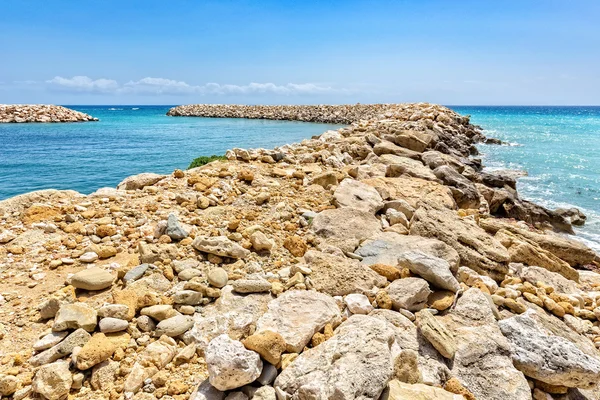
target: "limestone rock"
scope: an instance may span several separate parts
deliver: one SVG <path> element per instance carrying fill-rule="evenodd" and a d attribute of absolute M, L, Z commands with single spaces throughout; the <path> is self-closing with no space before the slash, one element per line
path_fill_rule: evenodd
<path fill-rule="evenodd" d="M 166 335 L 172 337 L 178 336 L 183 334 L 193 327 L 194 322 L 192 318 L 182 315 L 178 315 L 173 317 L 165 319 L 158 323 L 156 327 L 155 336 L 159 336 Z"/>
<path fill-rule="evenodd" d="M 139 356 L 137 360 L 126 379 L 122 390 L 127 394 L 139 391 L 146 379 L 150 378 L 171 361 L 177 352 L 177 346 L 175 340 L 163 335 L 160 339 L 149 344 Z"/>
<path fill-rule="evenodd" d="M 83 329 L 81 328 L 76 330 L 59 343 L 48 349 L 30 358 L 29 363 L 33 366 L 38 366 L 50 363 L 71 354 L 75 347 L 80 347 L 85 345 L 90 339 L 91 335 Z"/>
<path fill-rule="evenodd" d="M 311 227 L 312 231 L 326 242 L 331 245 L 338 247 L 343 251 L 350 252 L 354 251 L 361 241 L 370 237 L 381 230 L 381 222 L 370 212 L 344 207 L 346 208 L 331 209 L 325 210 L 319 213 L 313 220 Z"/>
<path fill-rule="evenodd" d="M 160 175 L 153 173 L 144 173 L 128 177 L 116 186 L 118 190 L 138 190 L 144 188 L 144 187 L 153 185 L 167 177 L 166 175 Z"/>
<path fill-rule="evenodd" d="M 92 268 L 86 269 L 79 272 L 72 276 L 71 280 L 71 284 L 75 287 L 79 289 L 91 290 L 93 291 L 105 289 L 111 286 L 115 278 L 111 273 L 101 268 L 94 267 Z"/>
<path fill-rule="evenodd" d="M 267 237 L 264 233 L 260 231 L 255 231 L 250 237 L 250 241 L 254 250 L 258 252 L 263 251 L 270 251 L 274 246 L 274 242 Z"/>
<path fill-rule="evenodd" d="M 417 326 L 422 334 L 445 358 L 452 359 L 456 351 L 456 342 L 452 333 L 445 327 L 443 323 L 439 321 L 428 310 L 423 310 L 416 314 Z"/>
<path fill-rule="evenodd" d="M 337 328 L 334 336 L 318 346 L 302 353 L 282 371 L 275 381 L 275 389 L 284 393 L 287 398 L 302 399 L 316 398 L 325 399 L 334 397 L 341 400 L 360 399 L 377 399 L 386 386 L 393 373 L 392 356 L 392 346 L 394 342 L 394 331 L 387 322 L 366 315 L 353 315 Z"/>
<path fill-rule="evenodd" d="M 39 394 L 44 398 L 50 400 L 60 400 L 67 396 L 71 388 L 73 380 L 71 373 L 69 370 L 69 362 L 61 361 L 45 365 L 41 367 L 37 371 L 32 382 L 32 391 Z"/>
<path fill-rule="evenodd" d="M 192 245 L 196 250 L 222 257 L 228 257 L 238 259 L 242 259 L 248 256 L 250 252 L 238 244 L 230 240 L 226 236 L 209 237 L 197 236 Z"/>
<path fill-rule="evenodd" d="M 418 311 L 422 309 L 426 306 L 427 300 L 431 292 L 427 281 L 419 278 L 405 278 L 403 279 L 395 280 L 386 289 L 389 295 L 392 300 L 394 309 L 405 309 L 411 311 Z"/>
<path fill-rule="evenodd" d="M 252 335 L 241 341 L 247 349 L 257 352 L 264 360 L 273 365 L 277 365 L 281 360 L 281 355 L 286 349 L 286 340 L 278 333 L 271 330 L 263 330 Z"/>
<path fill-rule="evenodd" d="M 143 308 L 140 312 L 141 315 L 149 316 L 158 321 L 160 321 L 180 315 L 176 310 L 174 310 L 172 305 L 165 304 L 163 305 L 156 305 Z"/>
<path fill-rule="evenodd" d="M 450 266 L 446 260 L 418 251 L 409 251 L 404 253 L 399 257 L 398 262 L 400 266 L 409 268 L 411 272 L 419 275 L 438 288 L 449 290 L 456 292 L 460 289 L 460 284 L 452 274 Z"/>
<path fill-rule="evenodd" d="M 207 276 L 208 282 L 213 286 L 220 288 L 224 287 L 228 281 L 228 273 L 222 268 L 214 268 L 209 270 Z"/>
<path fill-rule="evenodd" d="M 409 384 L 401 382 L 398 380 L 393 380 L 388 383 L 389 391 L 387 395 L 387 400 L 417 400 L 415 399 L 424 400 L 464 400 L 463 396 L 449 392 L 443 389 L 417 383 L 418 384 Z"/>
<path fill-rule="evenodd" d="M 348 295 L 343 299 L 350 312 L 354 314 L 369 314 L 374 308 L 368 298 L 363 294 L 354 293 Z"/>
<path fill-rule="evenodd" d="M 449 188 L 439 183 L 412 177 L 384 178 L 379 177 L 363 180 L 363 183 L 373 186 L 380 194 L 384 200 L 404 200 L 415 209 L 419 207 L 419 203 L 423 202 L 429 204 L 433 204 L 450 209 L 455 209 L 456 205 L 455 201 Z"/>
<path fill-rule="evenodd" d="M 97 312 L 85 303 L 74 303 L 72 304 L 65 304 L 61 306 L 55 318 L 53 328 L 54 331 L 63 331 L 69 329 L 75 329 L 82 328 L 89 332 L 93 332 L 97 324 Z"/>
<path fill-rule="evenodd" d="M 9 375 L 0 374 L 0 397 L 7 397 L 11 395 L 17 391 L 19 385 L 19 381 L 15 376 Z"/>
<path fill-rule="evenodd" d="M 271 330 L 277 332 L 284 338 L 288 352 L 299 353 L 307 345 L 314 334 L 320 331 L 328 324 L 338 325 L 341 320 L 340 310 L 333 298 L 325 294 L 313 291 L 296 291 L 287 291 L 268 304 L 268 311 L 257 321 L 257 333 L 266 330 Z"/>
<path fill-rule="evenodd" d="M 168 217 L 165 233 L 167 235 L 173 240 L 181 240 L 185 238 L 189 235 L 187 231 L 182 227 L 178 220 L 176 215 L 174 213 L 170 213 Z"/>
<path fill-rule="evenodd" d="M 91 385 L 94 390 L 100 390 L 104 392 L 110 392 L 110 390 L 114 385 L 114 380 L 119 366 L 118 362 L 110 360 L 106 360 L 98 364 L 93 367 L 90 382 Z"/>
<path fill-rule="evenodd" d="M 272 283 L 264 279 L 241 279 L 234 281 L 232 285 L 234 290 L 235 291 L 242 294 L 255 293 L 269 292 L 272 287 Z"/>
<path fill-rule="evenodd" d="M 63 331 L 59 332 L 52 332 L 46 335 L 39 340 L 32 346 L 35 351 L 42 351 L 54 346 L 59 343 L 68 335 L 68 331 Z"/>
<path fill-rule="evenodd" d="M 422 207 L 415 212 L 412 220 L 410 230 L 411 234 L 437 238 L 455 249 L 459 254 L 462 263 L 478 272 L 488 275 L 497 280 L 502 280 L 508 271 L 507 263 L 510 257 L 505 247 L 473 222 L 461 218 L 455 213 L 429 207 Z"/>
<path fill-rule="evenodd" d="M 377 191 L 371 186 L 352 179 L 345 179 L 338 186 L 334 193 L 334 197 L 335 203 L 338 208 L 352 208 L 374 214 L 383 207 L 383 200 Z"/>
<path fill-rule="evenodd" d="M 390 154 L 380 156 L 379 161 L 387 165 L 386 176 L 391 177 L 409 176 L 426 180 L 437 181 L 436 177 L 431 170 L 431 169 L 423 165 L 422 162 L 414 159 Z"/>
<path fill-rule="evenodd" d="M 403 235 L 393 232 L 382 232 L 364 241 L 355 253 L 363 257 L 362 263 L 366 265 L 383 264 L 394 266 L 398 266 L 398 257 L 408 251 L 420 251 L 426 254 L 444 259 L 448 262 L 452 271 L 457 271 L 459 263 L 459 255 L 454 249 L 445 243 L 436 239 L 413 235 Z"/>
<path fill-rule="evenodd" d="M 128 326 L 128 321 L 121 319 L 109 317 L 100 320 L 99 325 L 100 331 L 104 333 L 108 333 L 117 332 L 125 330 Z"/>
<path fill-rule="evenodd" d="M 116 343 L 107 338 L 104 333 L 96 333 L 91 338 L 82 348 L 80 352 L 77 355 L 76 367 L 81 370 L 85 370 L 90 368 L 97 364 L 106 360 L 111 357 L 117 348 Z"/>
<path fill-rule="evenodd" d="M 223 400 L 225 396 L 225 393 L 216 389 L 210 384 L 209 379 L 206 379 L 198 385 L 198 386 L 192 393 L 189 400 Z"/>
<path fill-rule="evenodd" d="M 500 329 L 511 345 L 511 354 L 516 367 L 528 376 L 552 385 L 560 385 L 569 387 L 590 388 L 596 386 L 600 379 L 600 359 L 592 357 L 584 353 L 572 343 L 559 336 L 549 335 L 543 331 L 536 321 L 529 316 L 536 311 L 531 310 L 523 314 L 499 321 Z"/>
<path fill-rule="evenodd" d="M 351 293 L 374 294 L 377 287 L 382 287 L 386 284 L 386 279 L 368 267 L 360 264 L 358 261 L 334 255 L 311 250 L 306 253 L 304 257 L 306 264 L 312 271 L 310 275 L 310 279 L 313 286 L 316 290 L 334 296 L 338 295 L 343 296 Z"/>
<path fill-rule="evenodd" d="M 252 351 L 247 350 L 241 342 L 230 339 L 228 335 L 224 334 L 217 337 L 210 342 L 205 351 L 205 358 L 208 368 L 210 384 L 219 390 L 229 390 L 241 387 L 252 382 L 259 377 L 263 366 L 258 354 Z"/>

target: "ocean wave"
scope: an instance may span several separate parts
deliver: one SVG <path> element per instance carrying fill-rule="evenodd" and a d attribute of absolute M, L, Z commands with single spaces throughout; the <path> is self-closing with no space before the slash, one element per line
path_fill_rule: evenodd
<path fill-rule="evenodd" d="M 118 111 L 123 110 L 123 108 L 108 108 L 109 111 Z"/>
<path fill-rule="evenodd" d="M 139 108 L 131 108 L 131 110 L 139 110 Z"/>

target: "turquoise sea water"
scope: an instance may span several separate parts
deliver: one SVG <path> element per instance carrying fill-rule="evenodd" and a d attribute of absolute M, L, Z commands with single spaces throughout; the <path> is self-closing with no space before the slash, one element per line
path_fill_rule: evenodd
<path fill-rule="evenodd" d="M 236 119 L 220 119 L 185 117 L 170 117 L 165 115 L 171 106 L 67 106 L 99 118 L 98 122 L 58 124 L 0 124 L 0 199 L 35 190 L 51 188 L 62 189 L 71 189 L 87 194 L 103 187 L 114 187 L 125 177 L 143 172 L 170 173 L 176 168 L 185 169 L 195 157 L 203 155 L 224 154 L 226 150 L 234 147 L 253 148 L 259 147 L 270 148 L 288 143 L 297 142 L 330 129 L 338 129 L 340 125 L 316 124 L 296 122 Z"/>
<path fill-rule="evenodd" d="M 233 147 L 272 147 L 301 140 L 340 126 L 334 125 L 281 121 L 171 117 L 164 115 L 171 106 L 69 106 L 99 118 L 99 122 L 68 124 L 0 124 L 0 199 L 35 190 L 48 188 L 71 189 L 87 194 L 101 187 L 115 186 L 127 176 L 143 172 L 171 173 L 175 168 L 186 168 L 192 159 L 201 155 L 221 154 Z M 516 169 L 528 171 L 529 176 L 519 179 L 518 188 L 522 196 L 551 208 L 576 206 L 589 216 L 586 226 L 577 230 L 578 236 L 600 252 L 600 107 L 482 107 L 452 106 L 458 113 L 471 115 L 473 123 L 481 125 L 489 136 L 511 143 L 507 146 L 479 145 L 484 162 L 489 169 Z"/>
<path fill-rule="evenodd" d="M 487 136 L 496 137 L 511 144 L 507 146 L 479 145 L 483 160 L 488 169 L 514 169 L 527 171 L 529 175 L 518 180 L 518 190 L 523 197 L 551 208 L 576 206 L 588 216 L 588 220 L 583 228 L 576 228 L 577 236 L 600 253 L 600 107 L 480 107 L 452 106 L 451 108 L 463 115 L 470 114 L 472 123 L 482 126 Z"/>

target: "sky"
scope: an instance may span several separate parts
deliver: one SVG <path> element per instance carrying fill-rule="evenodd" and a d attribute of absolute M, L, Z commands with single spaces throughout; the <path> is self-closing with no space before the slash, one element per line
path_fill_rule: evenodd
<path fill-rule="evenodd" d="M 542 0 L 464 1 L 458 0 L 366 1 L 275 1 L 91 0 L 87 1 L 21 0 L 3 2 L 0 14 L 0 103 L 48 103 L 68 105 L 99 104 L 167 104 L 208 103 L 279 104 L 407 102 L 427 101 L 449 105 L 600 105 L 600 0 Z"/>

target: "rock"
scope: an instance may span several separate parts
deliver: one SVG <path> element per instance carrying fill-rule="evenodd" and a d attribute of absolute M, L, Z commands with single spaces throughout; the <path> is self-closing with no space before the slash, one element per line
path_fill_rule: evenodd
<path fill-rule="evenodd" d="M 397 279 L 400 279 L 401 275 L 400 271 L 397 267 L 385 264 L 372 264 L 368 266 L 376 272 L 381 275 L 385 277 L 390 281 L 393 281 Z"/>
<path fill-rule="evenodd" d="M 339 208 L 354 208 L 369 213 L 374 214 L 383 207 L 383 201 L 380 195 L 373 187 L 352 179 L 345 179 L 339 184 L 334 193 L 334 197 L 335 205 Z"/>
<path fill-rule="evenodd" d="M 408 176 L 426 180 L 437 181 L 436 177 L 431 170 L 431 169 L 425 166 L 418 160 L 390 154 L 381 156 L 380 157 L 379 161 L 387 165 L 386 173 L 386 177 L 395 177 Z"/>
<path fill-rule="evenodd" d="M 16 392 L 19 386 L 19 382 L 17 378 L 13 376 L 0 374 L 0 397 L 9 396 Z"/>
<path fill-rule="evenodd" d="M 394 364 L 394 378 L 402 382 L 413 384 L 422 382 L 422 375 L 418 365 L 418 358 L 419 356 L 417 351 L 410 349 L 403 349 L 396 358 Z"/>
<path fill-rule="evenodd" d="M 432 173 L 446 185 L 449 186 L 455 200 L 459 208 L 470 209 L 475 209 L 479 207 L 480 203 L 480 195 L 475 185 L 471 181 L 451 167 L 446 165 L 443 165 L 436 168 Z"/>
<path fill-rule="evenodd" d="M 188 400 L 223 400 L 225 395 L 224 392 L 220 391 L 215 388 L 210 384 L 209 379 L 207 379 L 200 383 L 200 384 L 193 392 Z"/>
<path fill-rule="evenodd" d="M 368 314 L 375 308 L 371 304 L 369 300 L 366 295 L 354 293 L 348 295 L 343 299 L 350 312 L 354 314 Z"/>
<path fill-rule="evenodd" d="M 63 357 L 70 355 L 75 348 L 84 346 L 90 339 L 91 335 L 82 328 L 76 330 L 59 343 L 48 349 L 30 358 L 29 363 L 33 366 L 38 366 L 47 364 L 55 361 Z"/>
<path fill-rule="evenodd" d="M 196 250 L 222 257 L 228 257 L 238 259 L 242 259 L 248 256 L 250 252 L 238 244 L 230 240 L 224 236 L 211 237 L 197 236 L 192 245 Z"/>
<path fill-rule="evenodd" d="M 169 305 L 156 305 L 152 306 L 146 307 L 139 311 L 142 316 L 148 316 L 158 321 L 160 321 L 180 315 L 177 311 L 173 309 L 173 306 Z"/>
<path fill-rule="evenodd" d="M 73 381 L 68 362 L 60 361 L 40 367 L 35 374 L 32 383 L 32 391 L 39 394 L 44 398 L 50 400 L 59 400 L 67 396 L 70 390 Z"/>
<path fill-rule="evenodd" d="M 210 382 L 216 389 L 224 391 L 241 387 L 252 382 L 258 378 L 262 370 L 262 362 L 257 353 L 248 350 L 238 341 L 230 339 L 228 335 L 224 334 L 217 337 L 210 342 L 205 351 L 205 359 L 207 364 Z"/>
<path fill-rule="evenodd" d="M 274 242 L 269 239 L 265 234 L 260 231 L 255 231 L 250 237 L 250 241 L 254 250 L 258 252 L 263 251 L 269 251 L 274 247 Z"/>
<path fill-rule="evenodd" d="M 385 289 L 392 300 L 394 309 L 406 309 L 410 311 L 417 311 L 423 309 L 426 305 L 428 297 L 431 292 L 427 281 L 418 278 L 405 278 L 394 281 Z"/>
<path fill-rule="evenodd" d="M 121 319 L 108 317 L 100 320 L 99 325 L 100 331 L 104 333 L 109 333 L 122 331 L 128 328 L 128 321 Z"/>
<path fill-rule="evenodd" d="M 334 296 L 343 296 L 352 293 L 360 293 L 368 295 L 376 293 L 376 287 L 383 287 L 387 280 L 366 266 L 362 265 L 357 261 L 346 258 L 311 250 L 306 253 L 304 257 L 306 264 L 312 271 L 310 278 L 312 284 L 315 290 Z"/>
<path fill-rule="evenodd" d="M 79 272 L 72 276 L 71 283 L 75 288 L 94 291 L 105 289 L 111 286 L 115 278 L 111 273 L 101 268 L 93 267 Z"/>
<path fill-rule="evenodd" d="M 353 315 L 338 327 L 333 337 L 316 347 L 302 353 L 279 374 L 274 385 L 276 391 L 281 391 L 285 398 L 303 399 L 307 398 L 320 399 L 335 398 L 340 400 L 349 399 L 377 399 L 386 386 L 393 373 L 392 358 L 392 346 L 394 342 L 394 331 L 388 323 L 373 317 L 362 315 Z"/>
<path fill-rule="evenodd" d="M 213 286 L 220 288 L 224 287 L 228 281 L 228 275 L 226 271 L 222 268 L 214 268 L 209 270 L 207 276 L 208 282 Z"/>
<path fill-rule="evenodd" d="M 102 318 L 115 318 L 123 320 L 130 320 L 130 310 L 128 305 L 122 304 L 107 304 L 98 309 L 98 316 Z"/>
<path fill-rule="evenodd" d="M 108 339 L 104 333 L 96 333 L 91 338 L 81 349 L 81 350 L 77 355 L 76 367 L 81 370 L 85 370 L 90 368 L 97 364 L 110 358 L 117 348 L 116 343 Z"/>
<path fill-rule="evenodd" d="M 45 350 L 54 346 L 62 341 L 68 334 L 65 330 L 60 332 L 52 332 L 46 335 L 39 340 L 32 346 L 35 351 L 40 351 Z"/>
<path fill-rule="evenodd" d="M 508 271 L 507 263 L 510 258 L 508 252 L 501 243 L 490 236 L 473 222 L 459 217 L 455 213 L 429 207 L 422 207 L 415 212 L 411 223 L 410 234 L 437 238 L 455 249 L 459 254 L 462 263 L 480 273 L 488 275 L 497 280 L 502 280 Z"/>
<path fill-rule="evenodd" d="M 87 252 L 85 253 L 79 257 L 79 261 L 83 262 L 84 263 L 92 263 L 98 260 L 98 254 L 94 252 Z"/>
<path fill-rule="evenodd" d="M 174 213 L 170 213 L 167 220 L 167 224 L 165 233 L 173 240 L 178 241 L 188 237 L 188 233 L 180 224 L 177 217 Z"/>
<path fill-rule="evenodd" d="M 192 290 L 183 290 L 176 292 L 173 296 L 173 301 L 175 304 L 192 305 L 197 305 L 201 304 L 202 300 L 202 293 Z"/>
<path fill-rule="evenodd" d="M 313 232 L 327 243 L 337 247 L 346 252 L 353 252 L 362 240 L 369 238 L 381 230 L 381 223 L 372 213 L 352 208 L 338 208 L 325 210 L 319 213 L 313 220 L 311 227 Z"/>
<path fill-rule="evenodd" d="M 155 322 L 148 316 L 142 315 L 137 318 L 136 324 L 139 330 L 143 332 L 151 332 L 155 330 L 156 326 Z"/>
<path fill-rule="evenodd" d="M 165 319 L 158 323 L 156 327 L 155 336 L 159 337 L 165 335 L 172 337 L 178 336 L 183 334 L 193 327 L 194 324 L 193 319 L 189 317 L 181 315 L 176 316 Z"/>
<path fill-rule="evenodd" d="M 150 264 L 145 263 L 137 266 L 131 269 L 124 275 L 123 280 L 126 283 L 128 283 L 136 281 L 143 277 L 148 269 L 153 269 L 154 266 Z"/>
<path fill-rule="evenodd" d="M 273 383 L 276 378 L 278 374 L 278 372 L 277 368 L 273 365 L 269 363 L 263 363 L 263 369 L 259 378 L 257 378 L 256 382 L 260 383 L 262 385 L 269 385 Z"/>
<path fill-rule="evenodd" d="M 55 331 L 63 331 L 69 329 L 75 329 L 82 328 L 89 332 L 93 332 L 97 324 L 97 312 L 86 304 L 84 303 L 75 303 L 71 304 L 66 304 L 62 305 L 56 315 L 52 329 Z"/>
<path fill-rule="evenodd" d="M 90 381 L 91 387 L 95 390 L 99 390 L 106 393 L 110 391 L 114 385 L 115 376 L 118 370 L 119 364 L 118 362 L 110 360 L 106 360 L 98 364 L 93 367 Z"/>
<path fill-rule="evenodd" d="M 337 185 L 338 184 L 338 180 L 336 174 L 332 172 L 324 172 L 326 173 L 319 174 L 313 177 L 310 184 L 314 184 L 319 185 L 326 189 L 333 185 Z"/>
<path fill-rule="evenodd" d="M 453 358 L 457 347 L 455 339 L 451 332 L 427 310 L 422 310 L 416 314 L 417 327 L 423 336 L 439 351 L 442 356 L 449 359 Z"/>
<path fill-rule="evenodd" d="M 464 400 L 463 396 L 449 392 L 443 389 L 430 386 L 418 383 L 414 384 L 409 384 L 401 382 L 398 380 L 393 380 L 388 383 L 389 391 L 386 400 L 417 400 L 415 399 L 423 400 Z"/>
<path fill-rule="evenodd" d="M 455 294 L 450 291 L 436 291 L 431 293 L 428 299 L 427 304 L 432 308 L 441 311 L 448 309 L 453 303 L 455 298 Z"/>
<path fill-rule="evenodd" d="M 138 190 L 143 188 L 147 186 L 151 186 L 155 184 L 168 176 L 164 175 L 160 175 L 153 173 L 141 173 L 143 174 L 134 175 L 127 178 L 117 185 L 117 190 Z"/>
<path fill-rule="evenodd" d="M 135 393 L 141 388 L 145 380 L 150 378 L 171 361 L 177 352 L 177 346 L 175 340 L 163 335 L 160 339 L 149 344 L 139 356 L 131 371 L 124 382 L 123 390 L 128 398 L 130 393 Z"/>
<path fill-rule="evenodd" d="M 586 389 L 595 387 L 600 380 L 600 359 L 592 357 L 584 353 L 572 343 L 559 336 L 549 335 L 543 331 L 539 325 L 530 315 L 536 311 L 531 310 L 523 314 L 505 319 L 499 322 L 500 329 L 511 345 L 511 351 L 513 362 L 518 369 L 530 377 L 552 385 L 559 385 Z"/>
<path fill-rule="evenodd" d="M 247 349 L 257 352 L 264 360 L 273 365 L 278 365 L 281 360 L 281 355 L 286 349 L 286 341 L 279 333 L 269 330 L 264 330 L 250 336 L 242 341 L 242 342 Z"/>
<path fill-rule="evenodd" d="M 564 277 L 564 275 L 556 272 L 552 272 L 544 268 L 533 266 L 518 266 L 515 264 L 511 264 L 511 267 L 515 267 L 516 273 L 519 277 L 535 286 L 537 282 L 541 282 L 555 289 L 556 291 L 567 294 L 579 294 L 580 290 L 576 282 Z"/>
<path fill-rule="evenodd" d="M 408 251 L 420 251 L 426 254 L 441 258 L 447 261 L 451 267 L 451 271 L 457 271 L 459 264 L 459 255 L 454 249 L 445 243 L 439 240 L 420 236 L 407 235 L 403 235 L 393 232 L 382 232 L 364 241 L 355 253 L 363 257 L 362 263 L 366 265 L 383 264 L 394 266 L 398 266 L 398 257 Z"/>
<path fill-rule="evenodd" d="M 254 400 L 276 400 L 276 393 L 274 388 L 270 386 L 262 386 L 255 392 L 253 397 L 251 398 Z"/>
<path fill-rule="evenodd" d="M 287 351 L 291 353 L 299 353 L 307 345 L 314 334 L 320 331 L 328 324 L 337 325 L 341 320 L 340 310 L 333 298 L 325 294 L 312 291 L 287 291 L 268 304 L 268 311 L 257 321 L 256 328 L 258 333 L 267 330 L 277 331 L 284 339 Z"/>
<path fill-rule="evenodd" d="M 246 294 L 251 293 L 257 293 L 268 292 L 272 289 L 272 283 L 263 279 L 240 279 L 233 282 L 232 286 L 235 292 Z"/>
<path fill-rule="evenodd" d="M 457 301 L 455 307 L 441 319 L 448 329 L 454 336 L 457 346 L 451 370 L 453 376 L 478 399 L 503 400 L 507 399 L 524 400 L 531 400 L 531 390 L 523 374 L 514 367 L 510 354 L 510 345 L 499 329 L 493 309 L 493 303 L 478 289 L 472 288 L 465 291 Z"/>
<path fill-rule="evenodd" d="M 382 178 L 381 177 L 362 180 L 363 183 L 373 186 L 380 194 L 384 200 L 404 200 L 414 209 L 418 208 L 420 203 L 432 204 L 449 209 L 455 209 L 456 205 L 455 201 L 449 188 L 439 183 L 428 180 L 410 177 L 399 177 L 395 178 L 391 177 Z"/>
<path fill-rule="evenodd" d="M 404 157 L 417 158 L 419 153 L 396 145 L 389 141 L 384 140 L 374 146 L 373 150 L 375 154 L 380 156 L 387 154 L 391 154 Z"/>
<path fill-rule="evenodd" d="M 460 289 L 460 284 L 452 274 L 450 266 L 446 260 L 418 251 L 408 251 L 399 256 L 398 262 L 401 267 L 409 268 L 411 272 L 421 276 L 429 282 L 441 289 L 444 289 L 456 292 Z"/>
<path fill-rule="evenodd" d="M 306 242 L 299 236 L 295 235 L 293 236 L 289 236 L 284 240 L 283 245 L 293 256 L 297 257 L 301 257 L 305 254 L 308 249 Z"/>

